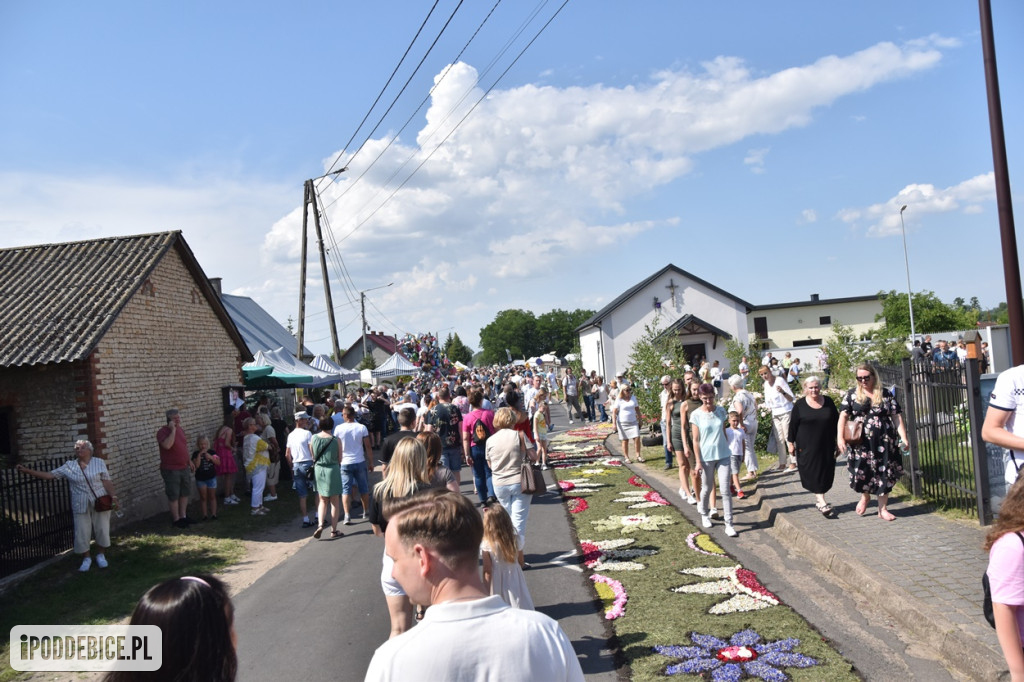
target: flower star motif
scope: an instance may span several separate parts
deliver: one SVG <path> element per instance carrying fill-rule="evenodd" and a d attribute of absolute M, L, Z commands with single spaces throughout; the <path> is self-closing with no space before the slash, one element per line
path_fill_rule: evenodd
<path fill-rule="evenodd" d="M 627 560 L 634 558 L 658 554 L 658 549 L 620 549 L 635 542 L 636 540 L 631 538 L 604 541 L 588 540 L 580 541 L 585 566 L 591 570 L 600 571 L 636 571 L 646 569 L 645 565 Z"/>
<path fill-rule="evenodd" d="M 647 489 L 651 489 L 651 486 L 638 477 L 634 475 L 629 478 L 628 481 L 629 484 L 635 487 Z"/>
<path fill-rule="evenodd" d="M 680 574 L 717 579 L 709 582 L 700 582 L 673 588 L 672 591 L 679 593 L 732 595 L 730 599 L 716 604 L 709 609 L 708 613 L 714 615 L 760 610 L 780 604 L 778 598 L 762 586 L 754 573 L 738 565 L 733 567 L 713 568 L 709 567 L 680 570 Z"/>
<path fill-rule="evenodd" d="M 584 498 L 575 496 L 565 496 L 565 502 L 570 513 L 577 514 L 584 512 L 589 508 L 589 503 Z"/>
<path fill-rule="evenodd" d="M 694 532 L 687 536 L 687 544 L 689 548 L 699 553 L 711 556 L 722 556 L 726 554 L 724 550 L 716 543 L 707 534 L 699 532 Z"/>
<path fill-rule="evenodd" d="M 618 516 L 614 515 L 595 521 L 591 522 L 597 530 L 611 531 L 618 529 L 621 534 L 629 534 L 641 531 L 660 531 L 660 526 L 675 524 L 675 520 L 665 516 L 649 516 L 641 513 L 627 516 Z"/>
<path fill-rule="evenodd" d="M 605 607 L 605 619 L 612 620 L 621 617 L 625 612 L 625 606 L 628 600 L 627 593 L 620 582 L 599 574 L 592 574 L 589 579 L 594 583 L 595 588 Z"/>
<path fill-rule="evenodd" d="M 619 493 L 620 497 L 613 502 L 617 502 L 630 503 L 628 509 L 648 508 L 660 506 L 668 506 L 669 502 L 656 492 L 652 491 L 645 492 L 639 491 L 625 491 Z"/>
<path fill-rule="evenodd" d="M 803 654 L 791 651 L 801 642 L 797 639 L 792 638 L 766 643 L 761 643 L 761 636 L 753 630 L 748 629 L 734 633 L 727 642 L 714 636 L 693 632 L 690 637 L 695 646 L 656 646 L 652 649 L 659 654 L 683 661 L 666 667 L 666 675 L 688 674 L 699 675 L 710 671 L 712 682 L 724 682 L 748 677 L 770 682 L 785 682 L 791 678 L 780 668 L 807 668 L 820 665 L 819 661 Z"/>

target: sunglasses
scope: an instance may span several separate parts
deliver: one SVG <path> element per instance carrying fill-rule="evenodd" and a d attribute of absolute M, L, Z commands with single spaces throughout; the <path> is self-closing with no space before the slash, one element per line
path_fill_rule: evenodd
<path fill-rule="evenodd" d="M 855 378 L 859 382 L 866 383 L 873 379 L 872 375 L 870 375 L 860 376 L 860 375 Z"/>

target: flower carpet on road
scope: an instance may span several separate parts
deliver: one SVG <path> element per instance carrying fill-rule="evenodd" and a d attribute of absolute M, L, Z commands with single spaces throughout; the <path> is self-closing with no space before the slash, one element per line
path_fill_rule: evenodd
<path fill-rule="evenodd" d="M 594 425 L 572 430 L 554 439 L 550 453 L 559 488 L 578 535 L 584 571 L 602 605 L 602 613 L 613 629 L 633 680 L 762 680 L 769 682 L 792 680 L 857 680 L 848 662 L 812 627 L 728 553 L 730 538 L 720 543 L 696 528 L 674 505 L 679 499 L 665 497 L 603 445 L 612 432 L 609 425 Z"/>

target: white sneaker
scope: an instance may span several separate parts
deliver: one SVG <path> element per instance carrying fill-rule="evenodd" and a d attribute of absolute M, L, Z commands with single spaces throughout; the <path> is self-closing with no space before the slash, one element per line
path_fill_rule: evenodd
<path fill-rule="evenodd" d="M 229 496 L 231 497 L 226 497 L 223 502 L 224 505 L 238 505 L 238 500 L 233 496 Z"/>
<path fill-rule="evenodd" d="M 78 570 L 80 572 L 86 572 L 91 568 L 92 561 L 91 557 L 85 557 L 82 562 Z"/>
<path fill-rule="evenodd" d="M 277 501 L 278 497 L 275 495 L 272 495 L 268 494 L 264 496 L 263 501 L 266 502 L 273 501 Z"/>
<path fill-rule="evenodd" d="M 678 492 L 679 496 L 684 499 L 687 499 L 688 497 L 684 492 L 682 488 L 680 487 L 677 492 Z"/>
<path fill-rule="evenodd" d="M 709 517 L 713 517 L 717 516 L 717 510 L 716 508 L 712 508 L 707 514 Z"/>
<path fill-rule="evenodd" d="M 686 499 L 689 504 L 693 505 L 697 504 L 697 499 L 691 494 L 692 495 L 688 495 Z"/>
<path fill-rule="evenodd" d="M 699 515 L 701 516 L 705 516 L 706 514 L 702 504 L 698 502 L 696 509 Z"/>
<path fill-rule="evenodd" d="M 739 534 L 737 532 L 731 524 L 725 524 L 725 532 L 727 536 L 731 537 L 735 537 Z"/>
<path fill-rule="evenodd" d="M 98 554 L 95 559 L 97 566 L 101 569 L 107 568 L 109 564 L 106 559 L 104 554 Z"/>
<path fill-rule="evenodd" d="M 709 516 L 705 515 L 701 515 L 701 521 L 704 528 L 712 528 L 712 522 Z"/>
<path fill-rule="evenodd" d="M 343 525 L 352 525 L 352 523 L 349 515 L 347 514 L 346 514 L 343 519 Z"/>
<path fill-rule="evenodd" d="M 574 423 L 575 422 L 571 419 L 569 419 L 568 422 L 570 425 Z"/>

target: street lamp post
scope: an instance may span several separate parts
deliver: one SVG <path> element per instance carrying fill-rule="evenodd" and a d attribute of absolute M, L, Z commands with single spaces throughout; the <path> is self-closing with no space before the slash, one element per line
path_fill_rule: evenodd
<path fill-rule="evenodd" d="M 903 213 L 907 209 L 907 205 L 903 205 L 899 211 L 903 241 L 905 260 L 905 264 L 907 279 L 908 299 L 910 320 L 911 332 L 911 344 L 916 340 L 912 299 L 912 293 L 910 277 L 909 261 Z"/>
<path fill-rule="evenodd" d="M 367 324 L 366 326 L 365 305 L 365 295 L 367 292 L 392 286 L 393 282 L 369 289 L 360 291 L 361 318 L 362 324 L 362 333 L 363 359 L 368 354 L 368 350 L 366 334 Z"/>

